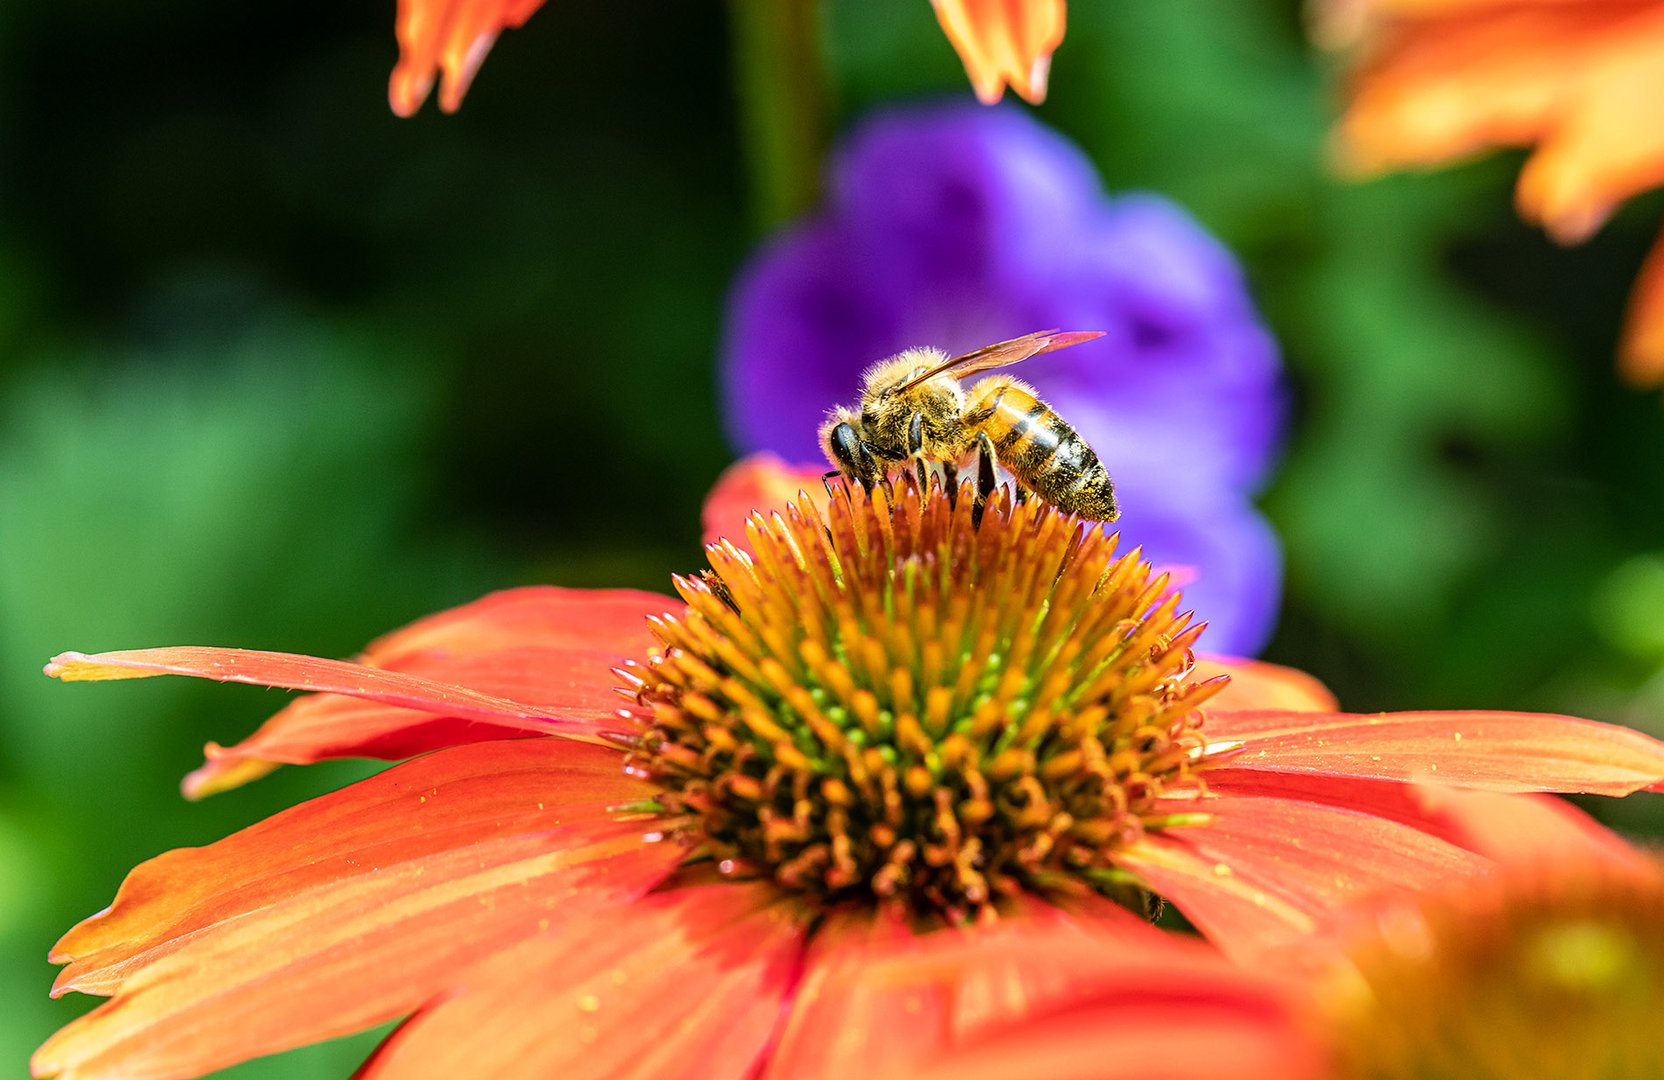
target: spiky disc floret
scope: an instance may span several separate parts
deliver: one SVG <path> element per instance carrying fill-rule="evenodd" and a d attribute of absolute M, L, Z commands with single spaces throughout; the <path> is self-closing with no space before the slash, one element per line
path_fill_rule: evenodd
<path fill-rule="evenodd" d="M 889 500 L 882 491 L 836 498 L 824 518 L 805 503 L 747 525 L 752 556 L 727 543 L 710 548 L 712 572 L 677 582 L 689 610 L 655 624 L 665 655 L 639 672 L 638 698 L 652 713 L 630 765 L 664 787 L 664 808 L 697 820 L 704 846 L 730 872 L 767 874 L 786 887 L 826 897 L 865 893 L 961 918 L 1019 889 L 1127 893 L 1113 854 L 1143 833 L 1155 798 L 1191 780 L 1204 746 L 1197 706 L 1218 684 L 1185 682 L 1196 635 L 1168 582 L 1134 553 L 1114 557 L 1115 538 L 1037 500 L 1015 505 L 1001 490 L 976 522 L 968 488 L 954 499 L 904 486 Z"/>

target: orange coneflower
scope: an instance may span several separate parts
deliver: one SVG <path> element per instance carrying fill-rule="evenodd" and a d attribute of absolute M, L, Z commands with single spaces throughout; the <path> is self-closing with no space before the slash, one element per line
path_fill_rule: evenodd
<path fill-rule="evenodd" d="M 709 547 L 711 570 L 677 581 L 680 602 L 650 593 L 517 589 L 421 621 L 374 644 L 358 663 L 227 649 L 179 648 L 56 657 L 47 671 L 65 680 L 185 675 L 309 690 L 240 747 L 215 748 L 190 787 L 205 792 L 281 763 L 352 754 L 417 758 L 204 847 L 170 852 L 135 869 L 110 908 L 70 930 L 52 954 L 65 967 L 55 987 L 113 997 L 48 1040 L 32 1061 L 41 1077 L 185 1077 L 409 1014 L 361 1073 L 374 1079 L 474 1075 L 847 1075 L 912 1065 L 1105 979 L 1159 893 L 1229 952 L 1300 937 L 1340 903 L 1392 886 L 1426 886 L 1482 872 L 1489 864 L 1408 782 L 1426 774 L 1492 790 L 1569 789 L 1618 795 L 1664 782 L 1664 745 L 1629 730 L 1563 717 L 1500 713 L 1340 714 L 1307 678 L 1262 664 L 1229 686 L 1191 653 L 1199 632 L 1163 578 L 1105 534 L 1036 500 L 1015 505 L 1002 490 L 979 515 L 968 490 L 953 498 L 904 485 L 891 497 L 854 492 L 747 524 L 748 552 L 726 542 Z M 942 977 L 902 993 L 885 973 L 916 962 Z M 1029 962 L 1046 944 L 1082 958 L 1067 969 Z M 1167 1048 L 1151 1045 L 1143 1063 L 1159 1069 Z"/>
<path fill-rule="evenodd" d="M 1314 0 L 1314 25 L 1321 40 L 1357 46 L 1347 109 L 1338 129 L 1340 149 L 1350 166 L 1365 171 L 1441 163 L 1496 147 L 1535 146 L 1517 187 L 1518 211 L 1564 243 L 1586 239 L 1629 197 L 1664 183 L 1664 0 Z M 1638 384 L 1664 384 L 1664 242 L 1662 238 L 1646 260 L 1632 298 L 1620 356 L 1622 373 Z"/>
<path fill-rule="evenodd" d="M 401 55 L 390 80 L 389 97 L 394 112 L 401 116 L 413 116 L 439 80 L 441 109 L 456 112 L 475 74 L 501 31 L 519 27 L 542 6 L 544 0 L 399 0 L 396 29 Z M 1036 103 L 1044 99 L 1050 58 L 1064 36 L 1065 0 L 932 0 L 940 23 L 964 63 L 978 97 L 987 104 L 999 101 L 1007 84 L 1026 100 Z"/>

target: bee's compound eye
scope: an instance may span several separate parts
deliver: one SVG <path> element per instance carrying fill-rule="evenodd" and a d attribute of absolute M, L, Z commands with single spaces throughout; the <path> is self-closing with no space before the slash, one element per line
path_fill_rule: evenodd
<path fill-rule="evenodd" d="M 847 421 L 834 426 L 828 435 L 828 446 L 833 456 L 848 470 L 856 469 L 860 454 L 860 440 L 854 429 Z"/>

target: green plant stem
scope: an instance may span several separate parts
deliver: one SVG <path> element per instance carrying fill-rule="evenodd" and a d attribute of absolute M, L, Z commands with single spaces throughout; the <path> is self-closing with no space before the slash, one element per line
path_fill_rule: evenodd
<path fill-rule="evenodd" d="M 820 46 L 821 11 L 818 0 L 728 0 L 734 59 L 736 103 L 751 184 L 752 223 L 763 232 L 810 210 L 819 199 L 821 165 L 828 138 L 828 100 L 826 68 Z"/>

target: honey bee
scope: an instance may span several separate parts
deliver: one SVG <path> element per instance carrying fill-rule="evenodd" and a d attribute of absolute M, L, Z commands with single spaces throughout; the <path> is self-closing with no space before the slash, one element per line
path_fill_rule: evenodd
<path fill-rule="evenodd" d="M 942 469 L 949 493 L 957 490 L 957 467 L 978 454 L 978 504 L 994 491 L 996 461 L 1024 489 L 1060 509 L 1096 521 L 1113 521 L 1119 514 L 1109 474 L 1087 442 L 1025 384 L 1007 375 L 992 376 L 963 388 L 963 378 L 1102 336 L 1100 332 L 1040 331 L 950 358 L 936 348 L 913 348 L 877 363 L 864 373 L 858 408 L 833 408 L 818 434 L 833 471 L 870 489 L 877 484 L 888 485 L 891 470 L 913 463 L 922 490 L 928 479 L 927 462 Z"/>

